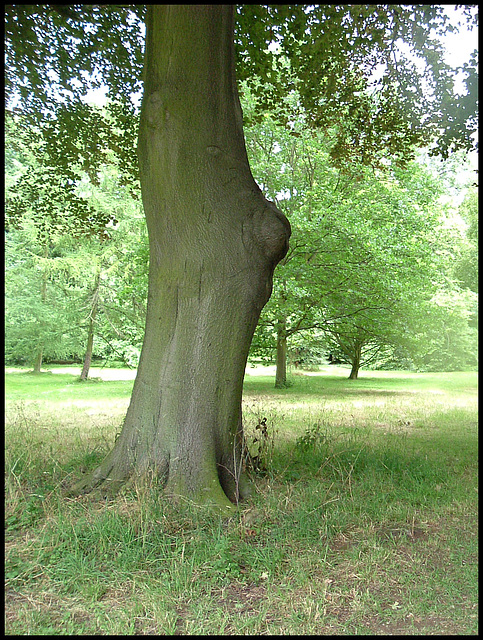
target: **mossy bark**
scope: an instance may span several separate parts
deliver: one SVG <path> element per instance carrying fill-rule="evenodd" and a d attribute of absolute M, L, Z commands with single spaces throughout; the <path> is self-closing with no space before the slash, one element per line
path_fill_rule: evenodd
<path fill-rule="evenodd" d="M 261 310 L 271 294 L 273 269 L 287 251 L 290 226 L 284 216 L 262 194 L 250 173 L 242 127 L 242 116 L 234 73 L 233 7 L 218 5 L 152 5 L 148 7 L 144 92 L 138 146 L 142 194 L 150 241 L 150 264 L 146 332 L 137 375 L 123 429 L 106 461 L 74 488 L 78 491 L 89 491 L 96 487 L 116 489 L 130 478 L 157 477 L 169 493 L 228 510 L 248 493 L 248 486 L 241 472 L 242 436 L 241 406 L 243 378 L 250 344 Z"/>

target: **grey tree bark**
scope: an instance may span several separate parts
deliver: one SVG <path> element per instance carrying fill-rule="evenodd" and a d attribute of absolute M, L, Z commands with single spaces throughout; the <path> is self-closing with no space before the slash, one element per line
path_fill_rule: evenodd
<path fill-rule="evenodd" d="M 40 346 L 37 351 L 34 359 L 33 368 L 33 372 L 34 374 L 38 374 L 41 372 L 41 368 L 43 359 L 43 348 L 44 347 Z"/>
<path fill-rule="evenodd" d="M 40 374 L 43 360 L 44 346 L 42 340 L 39 345 L 36 353 L 34 358 L 33 367 L 33 374 Z M 46 271 L 42 275 L 40 295 L 42 302 L 45 303 L 47 298 L 47 281 L 48 279 Z M 49 254 L 48 244 L 44 245 L 43 257 L 47 258 Z"/>
<path fill-rule="evenodd" d="M 94 332 L 95 322 L 98 310 L 100 281 L 100 268 L 96 276 L 96 280 L 92 300 L 91 308 L 89 316 L 88 333 L 87 342 L 82 371 L 80 377 L 81 380 L 87 380 L 92 359 L 94 338 Z"/>
<path fill-rule="evenodd" d="M 277 325 L 277 335 L 276 358 L 276 365 L 275 388 L 284 388 L 287 384 L 287 337 L 286 324 L 285 320 L 280 320 Z"/>
<path fill-rule="evenodd" d="M 354 380 L 358 378 L 358 374 L 359 372 L 362 353 L 362 346 L 356 342 L 353 346 L 351 357 L 351 370 L 349 378 Z"/>
<path fill-rule="evenodd" d="M 142 194 L 150 241 L 149 288 L 145 338 L 132 396 L 122 431 L 111 453 L 91 475 L 81 480 L 74 490 L 87 492 L 97 487 L 114 491 L 129 478 L 158 477 L 169 494 L 187 496 L 198 503 L 213 503 L 226 512 L 250 491 L 241 471 L 242 423 L 241 407 L 243 378 L 250 344 L 262 308 L 270 297 L 274 267 L 287 252 L 291 225 L 273 203 L 266 200 L 251 175 L 245 147 L 241 110 L 236 83 L 233 38 L 233 7 L 220 5 L 148 5 L 144 89 L 138 148 Z"/>

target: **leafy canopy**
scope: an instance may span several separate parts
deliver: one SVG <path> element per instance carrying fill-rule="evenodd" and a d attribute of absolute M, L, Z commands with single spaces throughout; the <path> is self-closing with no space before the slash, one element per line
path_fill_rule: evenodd
<path fill-rule="evenodd" d="M 238 76 L 252 84 L 260 106 L 269 107 L 290 127 L 291 112 L 280 105 L 279 97 L 296 88 L 311 126 L 325 129 L 338 128 L 332 151 L 333 160 L 339 164 L 352 159 L 369 164 L 375 164 L 384 152 L 403 159 L 411 155 L 414 146 L 433 144 L 434 150 L 444 156 L 458 148 L 469 149 L 474 145 L 472 136 L 476 129 L 476 53 L 462 69 L 466 76 L 467 93 L 463 96 L 455 95 L 453 83 L 456 70 L 444 63 L 440 35 L 452 29 L 442 5 L 237 5 L 235 39 L 238 58 Z M 88 89 L 106 85 L 111 102 L 122 105 L 126 123 L 126 112 L 134 117 L 138 110 L 137 97 L 142 87 L 142 71 L 145 7 L 141 5 L 22 5 L 6 5 L 5 15 L 6 69 L 5 80 L 7 103 L 36 119 L 59 120 L 58 134 L 75 137 L 92 135 L 88 111 L 82 101 Z M 72 114 L 79 110 L 84 127 L 78 129 L 79 118 L 63 121 L 60 106 Z M 476 6 L 465 6 L 465 14 L 471 27 L 476 21 Z M 131 137 L 124 146 L 116 145 L 119 152 L 133 149 Z M 99 148 L 91 144 L 91 153 Z"/>
<path fill-rule="evenodd" d="M 454 30 L 442 5 L 278 5 L 274 6 L 240 5 L 239 12 L 238 48 L 240 55 L 239 79 L 246 79 L 256 91 L 260 105 L 276 112 L 287 121 L 291 116 L 280 108 L 280 98 L 290 89 L 297 89 L 310 125 L 325 129 L 338 125 L 338 136 L 332 152 L 334 159 L 356 159 L 368 164 L 384 148 L 394 156 L 410 156 L 412 147 L 438 142 L 437 151 L 444 156 L 459 148 L 469 149 L 473 147 L 472 134 L 477 130 L 476 52 L 464 67 L 467 92 L 463 97 L 454 94 L 455 70 L 444 63 L 441 36 Z M 476 22 L 476 12 L 467 6 L 464 13 L 470 26 Z"/>

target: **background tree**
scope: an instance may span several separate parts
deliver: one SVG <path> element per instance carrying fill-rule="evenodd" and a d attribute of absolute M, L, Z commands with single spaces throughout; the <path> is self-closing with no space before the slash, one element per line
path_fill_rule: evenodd
<path fill-rule="evenodd" d="M 235 72 L 234 9 L 226 6 L 151 5 L 147 7 L 143 99 L 139 131 L 138 155 L 143 203 L 149 232 L 150 252 L 149 287 L 145 339 L 131 401 L 122 433 L 109 457 L 76 488 L 85 492 L 101 485 L 115 490 L 130 477 L 158 477 L 170 492 L 202 501 L 213 501 L 225 510 L 246 493 L 245 483 L 238 473 L 241 447 L 241 396 L 243 375 L 251 339 L 261 310 L 270 295 L 273 270 L 286 252 L 290 226 L 283 215 L 266 200 L 252 178 L 246 154 Z M 270 79 L 273 89 L 266 98 L 280 94 L 282 72 L 278 73 L 276 57 L 264 49 L 275 38 L 291 63 L 284 90 L 298 84 L 304 105 L 314 125 L 331 129 L 348 112 L 351 126 L 336 128 L 331 154 L 340 162 L 354 156 L 364 163 L 375 162 L 382 148 L 403 160 L 412 153 L 413 146 L 441 133 L 430 124 L 438 118 L 444 100 L 446 113 L 459 105 L 452 93 L 452 71 L 442 63 L 441 48 L 429 33 L 444 30 L 445 19 L 441 7 L 425 6 L 365 8 L 323 5 L 305 10 L 304 5 L 260 7 L 245 5 L 239 13 L 236 39 L 241 77 Z M 22 107 L 37 117 L 56 117 L 55 97 L 63 90 L 62 99 L 76 108 L 82 92 L 76 83 L 83 72 L 107 80 L 110 97 L 129 105 L 129 95 L 140 83 L 139 19 L 143 10 L 127 6 L 63 5 L 15 5 L 7 7 L 6 40 L 7 90 L 17 90 Z M 398 38 L 408 42 L 412 51 L 427 62 L 425 94 L 415 65 L 396 53 Z M 372 71 L 380 61 L 386 65 L 377 98 L 368 102 L 366 87 L 375 86 Z M 440 149 L 471 144 L 466 127 Z M 444 134 L 454 131 L 448 118 Z"/>
<path fill-rule="evenodd" d="M 450 371 L 473 370 L 478 366 L 477 343 L 477 331 L 472 321 L 476 313 L 477 297 L 475 293 L 469 290 L 462 290 L 455 289 L 438 291 L 424 308 L 426 315 L 426 322 L 421 324 L 422 329 L 416 328 L 416 332 L 407 349 L 415 368 L 422 371 Z"/>
<path fill-rule="evenodd" d="M 40 373 L 43 360 L 47 358 L 68 358 L 82 347 L 79 334 L 72 330 L 72 309 L 69 304 L 71 297 L 79 293 L 71 290 L 68 282 L 73 251 L 57 243 L 53 247 L 57 255 L 47 255 L 43 247 L 39 247 L 33 225 L 26 224 L 21 228 L 6 233 L 5 254 L 6 282 L 5 287 L 5 362 L 26 364 L 32 366 L 35 373 Z"/>
<path fill-rule="evenodd" d="M 332 165 L 325 134 L 308 132 L 302 112 L 290 132 L 274 122 L 267 112 L 262 120 L 246 127 L 246 137 L 254 175 L 262 187 L 290 219 L 292 227 L 291 248 L 277 270 L 272 297 L 262 313 L 252 348 L 254 353 L 276 354 L 276 386 L 287 385 L 286 365 L 289 343 L 295 335 L 317 329 L 326 331 L 325 346 L 319 345 L 320 352 L 329 350 L 342 361 L 352 365 L 351 378 L 357 377 L 360 366 L 380 361 L 381 355 L 396 346 L 415 349 L 411 335 L 422 335 L 427 320 L 418 309 L 444 286 L 445 276 L 453 267 L 444 257 L 453 256 L 463 239 L 449 230 L 440 200 L 450 187 L 432 167 L 426 166 L 424 155 L 402 168 L 392 166 L 388 158 L 385 170 L 373 170 L 355 163 L 343 170 Z M 253 109 L 249 91 L 244 90 L 244 107 L 249 119 Z"/>
<path fill-rule="evenodd" d="M 8 362 L 28 362 L 34 353 L 40 353 L 36 346 L 40 340 L 48 340 L 43 352 L 47 361 L 56 358 L 84 359 L 82 378 L 87 377 L 95 343 L 98 355 L 123 361 L 131 365 L 137 365 L 143 336 L 147 287 L 147 242 L 145 224 L 139 201 L 130 198 L 131 189 L 123 186 L 122 174 L 114 164 L 105 165 L 96 177 L 97 185 L 93 185 L 85 171 L 69 165 L 69 184 L 75 204 L 87 208 L 91 217 L 90 223 L 81 228 L 84 233 L 91 227 L 91 233 L 72 234 L 68 201 L 64 211 L 58 204 L 63 202 L 64 190 L 59 191 L 57 178 L 49 167 L 43 168 L 24 140 L 32 140 L 33 133 L 10 121 L 7 128 L 7 143 L 9 151 L 6 178 L 7 267 L 6 356 Z M 33 215 L 31 210 L 40 204 L 36 194 L 42 192 L 49 214 Z M 50 218 L 56 222 L 50 228 L 48 248 L 38 242 L 45 236 L 45 226 Z M 26 317 L 35 312 L 36 320 L 29 324 Z M 45 309 L 39 309 L 39 291 Z M 97 229 L 103 220 L 107 226 Z M 79 218 L 76 212 L 74 222 L 78 224 Z M 37 283 L 42 271 L 41 284 Z M 113 219 L 113 214 L 122 220 Z"/>
<path fill-rule="evenodd" d="M 459 213 L 466 225 L 464 237 L 464 243 L 458 256 L 454 268 L 454 275 L 462 288 L 466 288 L 476 293 L 478 292 L 478 198 L 477 185 L 473 184 L 469 188 L 465 198 L 459 208 Z"/>
<path fill-rule="evenodd" d="M 92 342 L 96 347 L 96 354 L 108 360 L 118 360 L 131 367 L 137 366 L 144 333 L 147 291 L 148 251 L 147 231 L 141 206 L 133 184 L 125 184 L 122 172 L 117 165 L 111 163 L 104 166 L 98 174 L 94 185 L 86 173 L 78 188 L 94 209 L 106 212 L 115 212 L 116 222 L 109 230 L 109 242 L 102 242 L 92 256 L 97 265 L 98 273 L 90 293 L 92 299 L 87 311 L 90 327 L 92 313 L 95 309 L 95 321 L 91 324 L 95 331 Z"/>
<path fill-rule="evenodd" d="M 72 334 L 72 306 L 67 298 L 80 295 L 73 281 L 86 267 L 74 254 L 73 238 L 78 240 L 99 234 L 110 219 L 94 209 L 76 192 L 75 183 L 49 165 L 44 152 L 44 140 L 39 132 L 31 129 L 27 132 L 18 122 L 8 119 L 7 138 L 13 146 L 7 168 L 9 178 L 6 191 L 6 218 L 8 286 L 6 311 L 8 331 L 8 352 L 12 355 L 29 352 L 35 372 L 39 374 L 44 355 L 58 355 L 72 349 L 79 337 Z"/>

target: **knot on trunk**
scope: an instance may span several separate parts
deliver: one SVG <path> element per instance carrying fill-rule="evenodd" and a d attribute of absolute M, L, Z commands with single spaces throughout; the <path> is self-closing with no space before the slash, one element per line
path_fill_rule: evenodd
<path fill-rule="evenodd" d="M 289 246 L 289 240 L 291 233 L 291 227 L 289 222 L 285 215 L 271 202 L 263 198 L 263 205 L 257 212 L 254 217 L 254 225 L 253 230 L 255 243 L 261 251 L 264 258 L 268 261 L 269 267 L 273 270 L 278 263 L 284 258 L 287 253 Z"/>

